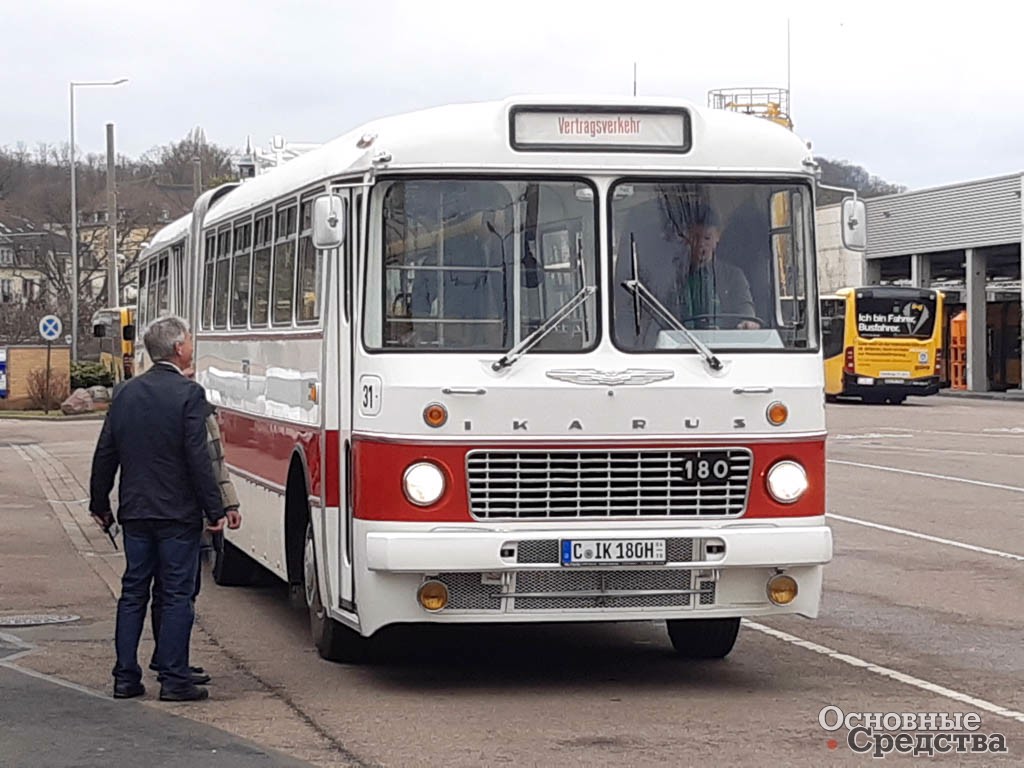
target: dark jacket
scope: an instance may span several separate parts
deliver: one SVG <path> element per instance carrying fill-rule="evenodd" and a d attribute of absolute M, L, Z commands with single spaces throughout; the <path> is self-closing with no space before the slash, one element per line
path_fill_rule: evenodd
<path fill-rule="evenodd" d="M 122 523 L 139 520 L 162 520 L 201 524 L 203 515 L 212 523 L 224 516 L 221 492 L 210 461 L 206 420 L 209 408 L 202 387 L 167 365 L 157 364 L 144 374 L 126 382 L 115 393 L 97 444 L 92 463 L 90 512 L 104 517 L 110 510 L 109 496 L 119 467 L 120 471 L 118 520 Z"/>

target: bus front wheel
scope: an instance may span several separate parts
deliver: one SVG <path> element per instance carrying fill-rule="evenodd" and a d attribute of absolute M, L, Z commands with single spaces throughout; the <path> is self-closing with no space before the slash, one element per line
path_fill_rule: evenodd
<path fill-rule="evenodd" d="M 366 660 L 369 641 L 329 616 L 322 602 L 320 588 L 312 523 L 308 522 L 306 529 L 303 562 L 303 585 L 313 641 L 321 657 L 329 661 L 355 663 Z"/>
<path fill-rule="evenodd" d="M 666 621 L 668 633 L 673 646 L 679 656 L 691 659 L 723 659 L 730 653 L 736 640 L 740 624 L 740 618 L 726 618 L 722 619 L 687 619 Z"/>

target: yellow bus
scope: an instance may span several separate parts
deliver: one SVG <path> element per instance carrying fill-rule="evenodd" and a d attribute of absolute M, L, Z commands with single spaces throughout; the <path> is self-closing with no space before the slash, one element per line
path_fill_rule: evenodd
<path fill-rule="evenodd" d="M 115 383 L 131 378 L 134 370 L 135 306 L 122 306 L 121 307 L 101 309 L 94 313 L 92 320 L 93 335 L 100 340 L 100 362 L 113 373 Z"/>
<path fill-rule="evenodd" d="M 833 400 L 839 397 L 860 397 L 864 402 L 901 404 L 909 395 L 920 396 L 938 393 L 942 358 L 943 294 L 937 290 L 886 286 L 845 288 L 821 298 L 821 317 L 826 399 Z"/>

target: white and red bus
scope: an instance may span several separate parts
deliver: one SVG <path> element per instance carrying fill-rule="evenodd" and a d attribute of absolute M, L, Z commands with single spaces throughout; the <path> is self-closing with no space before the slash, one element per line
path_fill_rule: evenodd
<path fill-rule="evenodd" d="M 814 243 L 814 162 L 801 139 L 771 122 L 674 100 L 604 101 L 538 98 L 442 107 L 372 122 L 261 176 L 205 194 L 188 217 L 166 227 L 144 253 L 139 327 L 165 312 L 184 314 L 196 329 L 196 371 L 219 415 L 228 462 L 242 501 L 245 523 L 227 535 L 214 569 L 220 584 L 245 584 L 257 564 L 305 592 L 315 644 L 326 659 L 356 659 L 374 632 L 393 623 L 579 622 L 665 620 L 675 649 L 685 657 L 723 657 L 732 649 L 742 617 L 816 613 L 833 542 L 825 520 L 825 427 Z"/>

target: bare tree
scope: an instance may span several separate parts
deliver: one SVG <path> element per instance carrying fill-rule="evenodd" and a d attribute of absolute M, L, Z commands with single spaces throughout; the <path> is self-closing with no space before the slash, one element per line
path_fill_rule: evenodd
<path fill-rule="evenodd" d="M 202 128 L 197 126 L 182 140 L 154 148 L 143 156 L 143 162 L 148 162 L 157 169 L 159 183 L 168 186 L 186 186 L 191 190 L 193 177 L 193 159 L 199 158 L 205 187 L 209 187 L 209 181 L 232 175 L 231 150 L 209 142 Z"/>

